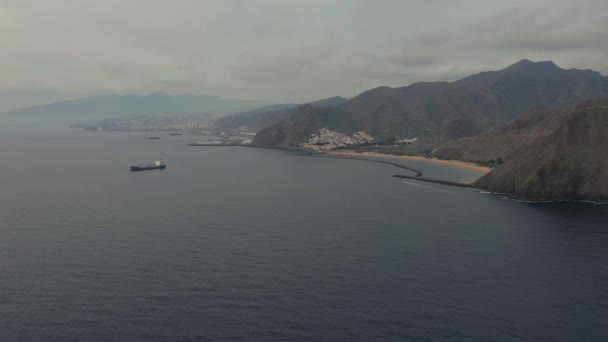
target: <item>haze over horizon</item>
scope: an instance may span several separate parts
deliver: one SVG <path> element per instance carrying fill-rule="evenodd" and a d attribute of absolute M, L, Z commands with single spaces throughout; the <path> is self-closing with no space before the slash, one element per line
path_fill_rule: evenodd
<path fill-rule="evenodd" d="M 375 86 L 403 86 L 419 81 L 451 81 L 484 70 L 500 69 L 521 59 L 552 60 L 562 68 L 591 69 L 608 74 L 608 39 L 604 32 L 608 19 L 608 4 L 598 0 L 584 0 L 574 4 L 569 1 L 442 1 L 351 1 L 188 1 L 89 1 L 44 2 L 0 0 L 0 33 L 3 43 L 0 58 L 0 111 L 91 95 L 162 92 L 212 95 L 269 102 L 305 102 L 335 95 L 350 97 Z"/>

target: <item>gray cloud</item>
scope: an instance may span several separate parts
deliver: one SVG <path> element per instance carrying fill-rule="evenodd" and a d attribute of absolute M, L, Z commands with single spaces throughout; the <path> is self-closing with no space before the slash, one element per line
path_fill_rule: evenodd
<path fill-rule="evenodd" d="M 93 94 L 165 91 L 177 93 L 209 94 L 262 100 L 273 102 L 307 101 L 334 95 L 353 96 L 362 91 L 380 85 L 401 86 L 420 81 L 451 80 L 484 70 L 502 68 L 520 59 L 553 60 L 562 67 L 589 68 L 608 73 L 608 36 L 604 33 L 608 22 L 608 2 L 597 0 L 581 0 L 575 4 L 568 0 L 454 0 L 422 1 L 313 0 L 303 1 L 259 0 L 172 1 L 154 0 L 88 0 L 70 1 L 0 0 L 0 73 L 0 109 Z"/>
<path fill-rule="evenodd" d="M 129 70 L 130 69 L 126 66 L 117 64 L 104 63 L 100 68 L 103 72 L 113 75 L 124 76 L 128 76 Z"/>

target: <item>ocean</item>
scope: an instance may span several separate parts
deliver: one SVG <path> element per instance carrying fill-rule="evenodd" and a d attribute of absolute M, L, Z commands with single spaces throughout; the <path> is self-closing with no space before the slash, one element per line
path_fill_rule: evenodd
<path fill-rule="evenodd" d="M 158 134 L 66 130 L 0 131 L 0 341 L 602 341 L 608 338 L 608 206 L 579 203 L 530 204 L 506 200 L 498 195 L 390 177 L 407 171 L 389 165 L 364 161 L 303 156 L 276 150 L 235 147 L 192 147 L 185 145 L 201 137 Z M 476 176 L 473 172 L 420 161 L 397 161 L 423 171 L 428 176 L 459 182 Z M 128 166 L 161 158 L 169 165 L 166 170 L 131 173 Z M 161 140 L 146 140 L 146 136 L 161 135 Z"/>

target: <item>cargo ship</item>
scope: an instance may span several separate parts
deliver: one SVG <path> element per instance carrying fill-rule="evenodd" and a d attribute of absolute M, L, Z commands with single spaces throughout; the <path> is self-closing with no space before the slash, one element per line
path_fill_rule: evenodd
<path fill-rule="evenodd" d="M 156 140 L 160 139 L 160 137 L 154 136 L 152 137 L 148 137 L 149 140 Z"/>
<path fill-rule="evenodd" d="M 170 133 L 171 136 L 181 136 L 182 134 L 183 133 L 175 132 L 174 133 Z"/>
<path fill-rule="evenodd" d="M 163 163 L 162 160 L 158 160 L 153 164 L 142 164 L 135 166 L 130 166 L 130 168 L 131 172 L 160 169 L 165 169 L 167 165 Z"/>

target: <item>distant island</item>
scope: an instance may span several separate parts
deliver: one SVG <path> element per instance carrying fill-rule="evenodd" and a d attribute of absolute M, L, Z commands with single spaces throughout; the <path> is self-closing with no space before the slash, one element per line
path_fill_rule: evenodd
<path fill-rule="evenodd" d="M 74 100 L 58 102 L 32 107 L 11 110 L 0 113 L 0 122 L 4 124 L 28 126 L 69 125 L 89 125 L 96 122 L 111 121 L 133 120 L 143 118 L 158 118 L 173 119 L 218 117 L 224 115 L 243 112 L 260 106 L 262 102 L 226 98 L 206 95 L 190 95 L 186 94 L 174 95 L 161 92 L 157 92 L 143 95 L 137 94 L 118 95 L 114 94 L 86 97 Z"/>

